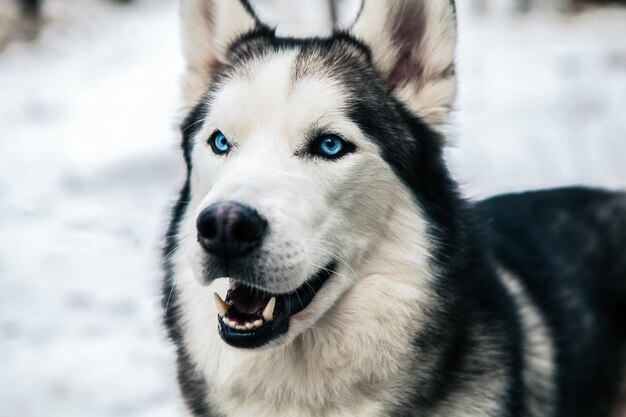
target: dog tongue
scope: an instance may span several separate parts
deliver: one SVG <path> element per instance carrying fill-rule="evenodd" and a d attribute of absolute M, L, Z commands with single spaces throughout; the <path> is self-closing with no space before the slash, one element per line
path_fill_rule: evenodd
<path fill-rule="evenodd" d="M 242 285 L 231 280 L 229 290 L 226 297 L 226 302 L 237 309 L 239 312 L 249 314 L 261 313 L 271 297 L 271 295 L 260 290 Z"/>

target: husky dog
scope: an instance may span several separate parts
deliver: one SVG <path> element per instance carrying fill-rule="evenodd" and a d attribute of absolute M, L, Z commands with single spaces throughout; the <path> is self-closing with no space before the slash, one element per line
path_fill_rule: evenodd
<path fill-rule="evenodd" d="M 411 416 L 434 417 L 608 417 L 619 410 L 626 314 L 626 197 L 613 192 L 575 188 L 501 196 L 475 204 L 463 200 L 443 161 L 444 126 L 455 97 L 455 9 L 452 0 L 365 0 L 354 26 L 325 38 L 284 38 L 258 20 L 249 4 L 238 0 L 182 0 L 182 24 L 186 62 L 185 97 L 189 112 L 182 126 L 182 147 L 188 175 L 173 213 L 166 240 L 163 297 L 166 327 L 177 349 L 179 383 L 190 415 L 201 417 L 336 417 Z"/>

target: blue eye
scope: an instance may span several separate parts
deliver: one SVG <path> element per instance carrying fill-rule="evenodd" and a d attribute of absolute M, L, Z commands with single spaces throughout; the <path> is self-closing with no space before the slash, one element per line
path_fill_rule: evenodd
<path fill-rule="evenodd" d="M 219 131 L 216 131 L 209 140 L 209 145 L 210 143 L 212 149 L 215 154 L 220 155 L 227 153 L 230 149 L 231 146 L 224 134 Z"/>
<path fill-rule="evenodd" d="M 316 150 L 315 148 L 314 153 L 320 156 L 324 157 L 328 159 L 335 159 L 339 158 L 349 152 L 354 150 L 354 145 L 349 143 L 337 136 L 333 135 L 323 135 L 317 142 Z"/>

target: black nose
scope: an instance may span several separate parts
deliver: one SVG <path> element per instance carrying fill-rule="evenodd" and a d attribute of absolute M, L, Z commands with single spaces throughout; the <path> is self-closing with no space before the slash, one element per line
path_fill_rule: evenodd
<path fill-rule="evenodd" d="M 268 223 L 254 209 L 235 202 L 220 202 L 211 205 L 202 211 L 197 219 L 198 241 L 206 251 L 212 254 L 227 258 L 244 256 L 260 245 Z"/>

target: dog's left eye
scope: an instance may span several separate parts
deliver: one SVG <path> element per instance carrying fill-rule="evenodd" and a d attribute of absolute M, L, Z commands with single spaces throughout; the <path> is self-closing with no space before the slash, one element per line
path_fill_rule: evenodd
<path fill-rule="evenodd" d="M 354 150 L 354 145 L 335 135 L 330 134 L 321 136 L 318 140 L 314 142 L 312 149 L 313 153 L 327 159 L 337 159 Z"/>
<path fill-rule="evenodd" d="M 215 154 L 220 155 L 227 153 L 230 149 L 231 146 L 228 140 L 222 132 L 217 131 L 209 138 L 209 143 L 212 149 Z"/>

